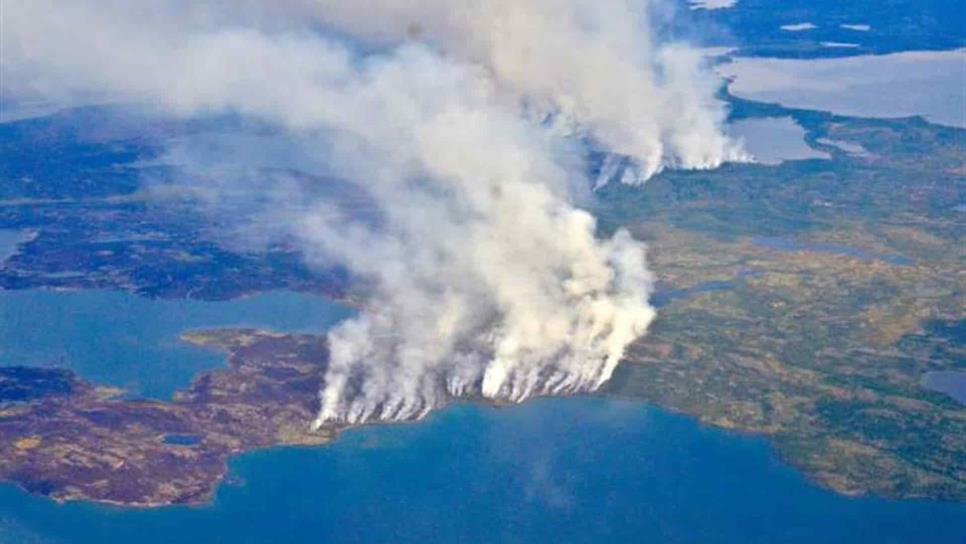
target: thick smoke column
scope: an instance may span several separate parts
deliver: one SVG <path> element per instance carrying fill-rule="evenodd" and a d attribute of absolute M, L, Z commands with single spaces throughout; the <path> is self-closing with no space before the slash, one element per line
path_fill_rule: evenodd
<path fill-rule="evenodd" d="M 342 264 L 374 286 L 361 314 L 330 332 L 331 355 L 317 423 L 416 418 L 453 396 L 471 395 L 517 402 L 532 395 L 595 390 L 611 376 L 627 345 L 644 332 L 655 314 L 647 302 L 652 286 L 642 246 L 623 230 L 604 240 L 597 239 L 594 217 L 572 204 L 584 181 L 581 144 L 588 139 L 612 154 L 629 157 L 638 168 L 623 179 L 637 183 L 665 167 L 707 168 L 743 156 L 721 132 L 722 105 L 713 99 L 715 81 L 701 69 L 697 53 L 680 45 L 661 47 L 651 41 L 645 1 L 550 0 L 309 2 L 147 2 L 40 1 L 4 5 L 2 32 L 4 93 L 70 99 L 101 95 L 181 116 L 234 113 L 278 126 L 296 146 L 324 145 L 317 155 L 317 168 L 356 183 L 379 208 L 378 220 L 361 220 L 327 203 L 309 203 L 284 216 L 286 228 L 303 242 L 304 253 L 313 261 Z"/>
<path fill-rule="evenodd" d="M 589 136 L 612 153 L 633 158 L 635 169 L 626 171 L 621 181 L 639 184 L 666 167 L 703 169 L 719 167 L 724 161 L 747 160 L 749 155 L 721 132 L 725 112 L 714 96 L 719 80 L 702 67 L 702 52 L 679 44 L 658 45 L 653 39 L 649 10 L 656 1 L 636 0 L 373 0 L 349 3 L 343 0 L 297 0 L 281 4 L 292 14 L 309 17 L 377 45 L 392 46 L 414 40 L 429 43 L 452 57 L 485 67 L 504 91 L 525 102 L 536 116 L 554 115 L 565 130 Z M 597 185 L 607 182 L 610 171 L 606 168 Z"/>

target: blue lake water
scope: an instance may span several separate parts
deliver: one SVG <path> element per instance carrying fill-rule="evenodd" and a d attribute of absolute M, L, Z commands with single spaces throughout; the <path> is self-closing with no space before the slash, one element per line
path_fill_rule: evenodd
<path fill-rule="evenodd" d="M 221 486 L 213 505 L 136 510 L 81 503 L 58 504 L 0 484 L 0 543 L 232 543 L 483 543 L 580 542 L 597 543 L 850 543 L 854 542 L 960 544 L 966 531 L 966 505 L 921 501 L 893 501 L 839 496 L 810 484 L 796 471 L 778 461 L 764 439 L 706 428 L 689 419 L 641 404 L 602 398 L 543 399 L 516 407 L 498 409 L 469 405 L 454 406 L 418 424 L 360 428 L 327 447 L 265 450 L 244 455 L 231 462 L 231 483 Z"/>
<path fill-rule="evenodd" d="M 960 542 L 966 531 L 966 506 L 933 502 L 846 498 L 818 488 L 776 458 L 765 440 L 703 427 L 690 419 L 637 403 L 601 398 L 544 399 L 508 409 L 459 404 L 416 424 L 357 428 L 329 447 L 272 449 L 245 454 L 233 460 L 229 479 L 210 506 L 137 510 L 82 503 L 61 504 L 0 484 L 0 544 L 136 542 L 140 543 L 465 542 L 777 542 Z M 118 291 L 0 291 L 0 364 L 62 364 L 95 381 L 123 386 L 139 394 L 164 398 L 188 383 L 197 372 L 223 364 L 223 355 L 185 345 L 176 338 L 186 329 L 223 326 L 256 326 L 288 331 L 319 332 L 351 314 L 349 309 L 316 296 L 280 291 L 229 302 L 150 300 Z M 672 298 L 728 288 L 729 282 L 711 282 L 670 294 Z M 170 442 L 191 448 L 196 437 L 172 434 Z"/>
<path fill-rule="evenodd" d="M 194 446 L 201 443 L 201 436 L 196 435 L 174 434 L 163 436 L 163 442 L 167 444 L 182 446 Z"/>
<path fill-rule="evenodd" d="M 703 293 L 726 291 L 730 290 L 734 288 L 734 281 L 726 280 L 713 280 L 700 283 L 691 287 L 678 289 L 668 288 L 663 288 L 660 284 L 651 298 L 650 302 L 654 307 L 659 308 L 666 306 L 676 299 L 683 299 Z"/>
<path fill-rule="evenodd" d="M 929 389 L 947 394 L 961 404 L 966 405 L 966 371 L 958 370 L 960 371 L 942 371 L 928 372 L 923 375 L 922 381 L 922 385 Z"/>
<path fill-rule="evenodd" d="M 705 293 L 729 291 L 735 288 L 737 281 L 743 278 L 748 278 L 760 276 L 763 271 L 754 269 L 740 270 L 735 279 L 723 280 L 712 280 L 701 282 L 692 286 L 683 288 L 676 288 L 659 281 L 649 302 L 656 308 L 664 307 L 678 299 L 684 299 Z"/>
<path fill-rule="evenodd" d="M 885 55 L 867 55 L 833 58 L 811 59 L 773 58 L 741 56 L 717 67 L 720 74 L 733 79 L 728 90 L 737 97 L 768 103 L 778 103 L 786 107 L 825 111 L 855 117 L 891 118 L 920 115 L 932 122 L 966 129 L 966 95 L 963 91 L 963 81 L 966 76 L 966 50 L 960 48 L 946 51 L 909 51 Z M 950 20 L 962 16 L 962 9 L 950 9 Z"/>
<path fill-rule="evenodd" d="M 18 245 L 24 238 L 24 234 L 22 231 L 14 229 L 0 229 L 0 262 L 2 262 L 15 253 Z"/>
<path fill-rule="evenodd" d="M 780 251 L 805 251 L 834 254 L 848 256 L 867 261 L 879 260 L 894 265 L 904 266 L 912 264 L 912 259 L 896 254 L 879 254 L 855 247 L 842 244 L 811 242 L 782 237 L 756 237 L 751 242 L 756 245 Z"/>
<path fill-rule="evenodd" d="M 223 302 L 184 300 L 153 300 L 118 291 L 58 291 L 37 289 L 21 291 L 0 291 L 0 365 L 62 366 L 72 369 L 86 379 L 127 389 L 130 395 L 169 399 L 175 391 L 188 385 L 197 373 L 224 365 L 224 354 L 190 345 L 179 340 L 179 335 L 189 329 L 223 327 L 257 327 L 286 332 L 320 332 L 352 313 L 348 308 L 321 297 L 293 292 L 270 292 L 247 298 Z"/>
<path fill-rule="evenodd" d="M 752 154 L 759 163 L 769 165 L 776 165 L 788 160 L 823 159 L 829 159 L 830 155 L 823 151 L 813 149 L 805 141 L 806 131 L 790 117 L 767 117 L 742 119 L 734 123 L 729 129 L 732 135 L 743 140 L 746 150 Z"/>

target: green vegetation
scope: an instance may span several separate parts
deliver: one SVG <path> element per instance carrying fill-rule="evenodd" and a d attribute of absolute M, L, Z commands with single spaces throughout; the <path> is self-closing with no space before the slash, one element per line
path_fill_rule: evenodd
<path fill-rule="evenodd" d="M 772 166 L 732 165 L 710 172 L 668 172 L 641 188 L 611 184 L 598 193 L 596 209 L 603 232 L 624 226 L 649 243 L 649 263 L 658 276 L 660 313 L 649 334 L 633 345 L 604 393 L 639 399 L 692 415 L 713 425 L 768 435 L 781 456 L 820 483 L 842 493 L 966 500 L 966 409 L 945 395 L 922 388 L 919 380 L 926 371 L 966 369 L 966 208 L 966 131 L 935 126 L 918 119 L 860 120 L 735 100 L 734 116 L 791 115 L 807 129 L 810 144 L 830 152 L 834 160 L 808 160 Z M 86 499 L 140 505 L 201 502 L 209 499 L 231 455 L 248 449 L 288 444 L 322 444 L 332 439 L 337 429 L 310 432 L 327 355 L 324 338 L 242 331 L 188 334 L 187 341 L 229 351 L 229 368 L 203 374 L 172 402 L 130 400 L 84 382 L 62 370 L 9 368 L 0 373 L 0 477 L 58 499 Z M 0 212 L 41 233 L 0 270 L 0 284 L 14 289 L 37 286 L 113 286 L 151 295 L 221 298 L 264 288 L 308 288 L 342 294 L 344 275 L 309 276 L 295 256 L 285 252 L 257 262 L 199 246 L 196 229 L 165 210 L 112 201 L 99 211 L 71 205 L 8 206 Z M 155 243 L 113 241 L 109 253 L 97 238 L 132 225 L 145 229 Z M 63 263 L 84 268 L 73 284 L 43 273 L 64 269 Z M 851 155 L 829 141 L 861 146 L 864 152 Z M 48 228 L 76 222 L 85 228 Z M 200 254 L 209 265 L 194 266 Z"/>
<path fill-rule="evenodd" d="M 810 142 L 831 152 L 835 160 L 810 160 L 773 166 L 735 165 L 711 172 L 674 173 L 654 179 L 643 191 L 612 185 L 602 194 L 599 209 L 605 230 L 627 224 L 636 235 L 650 242 L 652 266 L 663 283 L 679 291 L 708 282 L 728 282 L 729 287 L 670 300 L 647 337 L 635 344 L 609 386 L 610 393 L 642 399 L 696 416 L 706 423 L 770 435 L 781 456 L 820 483 L 844 493 L 965 500 L 966 492 L 966 409 L 950 398 L 920 387 L 924 371 L 966 369 L 966 345 L 962 332 L 966 317 L 966 234 L 965 131 L 934 126 L 917 119 L 889 121 L 854 120 L 813 112 L 791 111 L 808 130 Z M 869 154 L 857 157 L 814 142 L 820 138 L 861 145 Z M 737 115 L 764 114 L 768 106 L 738 103 Z"/>

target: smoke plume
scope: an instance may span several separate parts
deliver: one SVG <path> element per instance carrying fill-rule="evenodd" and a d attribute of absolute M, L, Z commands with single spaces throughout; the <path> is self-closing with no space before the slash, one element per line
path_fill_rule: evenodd
<path fill-rule="evenodd" d="M 331 351 L 317 424 L 416 418 L 456 395 L 516 401 L 535 395 L 595 390 L 608 380 L 628 344 L 644 332 L 655 315 L 647 300 L 653 288 L 642 245 L 622 229 L 606 240 L 597 237 L 595 219 L 576 205 L 588 186 L 586 157 L 588 144 L 609 154 L 597 184 L 615 177 L 637 184 L 665 168 L 711 168 L 745 155 L 721 130 L 725 109 L 714 97 L 717 82 L 702 65 L 700 52 L 681 44 L 661 44 L 653 37 L 647 0 L 420 0 L 241 2 L 38 0 L 3 5 L 1 74 L 5 96 L 71 101 L 103 96 L 165 115 L 197 117 L 230 114 L 274 126 L 319 178 L 348 180 L 377 208 L 376 216 L 358 217 L 343 207 L 296 192 L 277 193 L 301 200 L 279 215 L 288 234 L 297 238 L 310 262 L 341 264 L 372 286 L 362 312 L 329 332 Z M 250 158 L 230 155 L 220 160 L 243 163 Z"/>

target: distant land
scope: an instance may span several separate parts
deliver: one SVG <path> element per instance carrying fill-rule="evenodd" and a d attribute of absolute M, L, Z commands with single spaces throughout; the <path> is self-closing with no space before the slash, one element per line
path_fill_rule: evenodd
<path fill-rule="evenodd" d="M 283 335 L 243 330 L 189 334 L 186 341 L 230 351 L 229 368 L 205 373 L 171 402 L 120 398 L 118 389 L 96 387 L 63 370 L 0 366 L 0 476 L 33 491 L 59 500 L 82 499 L 141 507 L 207 502 L 226 471 L 228 456 L 247 450 L 277 445 L 323 445 L 335 436 L 330 428 L 311 433 L 307 424 L 315 417 L 319 389 L 327 353 L 324 337 Z"/>
<path fill-rule="evenodd" d="M 660 316 L 647 336 L 634 344 L 603 394 L 641 400 L 694 416 L 707 424 L 766 435 L 785 460 L 821 485 L 846 494 L 966 501 L 966 408 L 948 395 L 922 387 L 923 374 L 966 369 L 966 250 L 960 242 L 966 224 L 965 131 L 912 118 L 885 120 L 859 119 L 732 98 L 734 119 L 792 118 L 804 131 L 807 144 L 831 157 L 730 166 L 707 172 L 666 172 L 641 189 L 611 184 L 598 193 L 593 208 L 605 232 L 624 225 L 649 244 L 651 265 L 660 280 Z M 338 429 L 309 432 L 327 351 L 324 337 L 248 330 L 186 332 L 186 341 L 228 352 L 228 367 L 202 373 L 172 401 L 135 399 L 64 370 L 9 365 L 0 374 L 0 476 L 29 490 L 61 500 L 83 499 L 137 506 L 208 502 L 234 453 L 277 445 L 327 443 Z M 271 247 L 262 253 L 236 253 L 206 237 L 203 216 L 187 199 L 162 197 L 139 186 L 144 164 L 156 150 L 149 137 L 132 137 L 105 120 L 113 113 L 94 107 L 0 126 L 3 179 L 18 180 L 0 189 L 0 225 L 31 236 L 14 238 L 12 255 L 0 265 L 2 288 L 121 289 L 149 297 L 223 300 L 274 288 L 318 292 L 343 300 L 364 294 L 343 271 L 310 271 L 289 247 Z M 144 134 L 177 134 L 178 126 L 149 126 Z M 38 145 L 53 150 L 42 162 L 34 153 Z M 354 194 L 336 196 L 364 207 Z M 33 365 L 33 361 L 2 361 L 12 365 Z"/>

